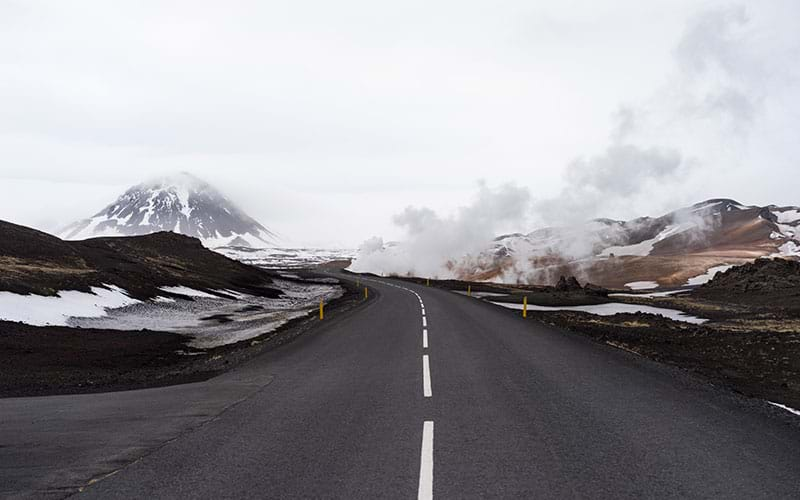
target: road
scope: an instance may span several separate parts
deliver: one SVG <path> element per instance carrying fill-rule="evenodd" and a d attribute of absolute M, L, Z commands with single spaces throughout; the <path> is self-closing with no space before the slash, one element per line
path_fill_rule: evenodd
<path fill-rule="evenodd" d="M 372 291 L 369 303 L 339 317 L 329 317 L 314 331 L 227 374 L 204 383 L 110 394 L 0 400 L 3 423 L 0 429 L 0 496 L 60 498 L 80 491 L 77 498 L 501 498 L 800 498 L 800 428 L 751 403 L 631 354 L 524 319 L 505 309 L 448 291 L 383 279 L 368 283 Z"/>

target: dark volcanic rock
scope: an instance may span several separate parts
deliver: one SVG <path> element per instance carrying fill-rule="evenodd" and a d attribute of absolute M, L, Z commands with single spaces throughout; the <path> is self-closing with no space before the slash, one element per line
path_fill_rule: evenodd
<path fill-rule="evenodd" d="M 0 221 L 0 290 L 26 294 L 52 295 L 61 290 L 75 290 L 87 292 L 93 287 L 115 285 L 126 290 L 133 298 L 146 299 L 165 294 L 158 287 L 180 285 L 207 291 L 229 289 L 260 296 L 279 297 L 280 291 L 266 286 L 272 283 L 272 274 L 268 271 L 241 263 L 205 248 L 198 239 L 170 232 L 162 232 L 143 236 L 97 238 L 81 241 L 65 241 L 29 228 Z"/>
<path fill-rule="evenodd" d="M 583 289 L 585 293 L 590 294 L 594 294 L 600 296 L 608 296 L 609 290 L 605 288 L 591 283 L 587 283 Z"/>
<path fill-rule="evenodd" d="M 800 262 L 780 258 L 772 259 L 761 258 L 754 262 L 731 268 L 725 272 L 717 274 L 712 280 L 693 292 L 694 296 L 715 300 L 727 300 L 738 302 L 760 304 L 771 304 L 777 307 L 800 308 Z"/>
<path fill-rule="evenodd" d="M 561 292 L 580 291 L 584 290 L 580 284 L 574 276 L 567 278 L 565 276 L 561 276 L 558 282 L 555 287 L 555 290 Z"/>

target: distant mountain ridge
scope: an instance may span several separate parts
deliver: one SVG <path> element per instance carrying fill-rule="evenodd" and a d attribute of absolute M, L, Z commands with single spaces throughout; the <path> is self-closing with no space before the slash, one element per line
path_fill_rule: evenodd
<path fill-rule="evenodd" d="M 561 276 L 575 276 L 581 281 L 612 288 L 646 288 L 688 286 L 706 283 L 716 272 L 763 257 L 782 257 L 800 260 L 800 208 L 793 206 L 750 206 L 731 199 L 716 198 L 679 209 L 658 217 L 641 217 L 626 221 L 599 218 L 577 225 L 541 228 L 528 233 L 505 234 L 485 243 L 484 249 L 476 253 L 450 256 L 431 277 L 518 284 L 555 285 Z M 375 238 L 363 245 L 350 269 L 354 271 L 414 275 L 416 262 L 411 259 L 403 242 L 384 243 Z"/>
<path fill-rule="evenodd" d="M 499 237 L 480 255 L 447 264 L 449 268 L 458 278 L 539 284 L 554 284 L 561 275 L 574 275 L 583 280 L 606 286 L 621 287 L 633 282 L 650 282 L 665 286 L 678 286 L 716 266 L 724 264 L 741 264 L 760 257 L 800 257 L 800 207 L 748 206 L 731 199 L 720 198 L 708 200 L 655 218 L 643 217 L 627 221 L 597 219 L 578 226 L 545 228 L 526 234 L 515 234 Z"/>
<path fill-rule="evenodd" d="M 234 203 L 208 183 L 187 173 L 181 173 L 148 181 L 130 188 L 115 201 L 90 218 L 75 222 L 60 232 L 58 236 L 68 240 L 78 240 L 101 236 L 137 236 L 163 231 L 169 231 L 198 238 L 209 248 L 225 246 L 256 247 L 272 244 L 276 238 L 275 234 L 239 209 Z"/>

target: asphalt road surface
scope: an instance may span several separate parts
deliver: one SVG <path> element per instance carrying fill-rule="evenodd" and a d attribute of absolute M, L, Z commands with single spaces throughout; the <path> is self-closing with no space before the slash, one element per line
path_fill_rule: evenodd
<path fill-rule="evenodd" d="M 369 303 L 339 317 L 328 317 L 318 329 L 225 375 L 203 383 L 122 393 L 0 400 L 0 497 L 152 498 L 710 498 L 800 498 L 800 428 L 758 402 L 747 401 L 626 352 L 520 318 L 512 312 L 456 293 L 386 279 L 367 283 L 372 291 Z"/>

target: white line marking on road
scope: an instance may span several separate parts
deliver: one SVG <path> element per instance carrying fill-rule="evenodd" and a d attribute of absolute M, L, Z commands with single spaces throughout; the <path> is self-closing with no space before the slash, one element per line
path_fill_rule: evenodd
<path fill-rule="evenodd" d="M 428 398 L 432 397 L 431 380 L 429 359 L 429 355 L 423 355 L 423 385 L 424 397 Z"/>
<path fill-rule="evenodd" d="M 422 315 L 425 316 L 426 314 L 425 309 L 423 306 L 422 311 Z"/>
<path fill-rule="evenodd" d="M 432 492 L 433 480 L 433 451 L 434 425 L 434 421 L 424 421 L 421 451 L 421 462 L 418 495 L 418 500 L 432 500 L 433 496 Z"/>
<path fill-rule="evenodd" d="M 795 409 L 781 404 L 769 401 L 768 402 L 769 404 L 794 414 L 798 416 L 800 416 L 800 410 Z"/>
<path fill-rule="evenodd" d="M 422 319 L 423 323 L 423 327 L 427 327 L 427 319 L 424 315 Z"/>
<path fill-rule="evenodd" d="M 428 331 L 429 330 L 425 329 L 423 331 L 423 348 L 426 349 L 428 348 Z"/>

